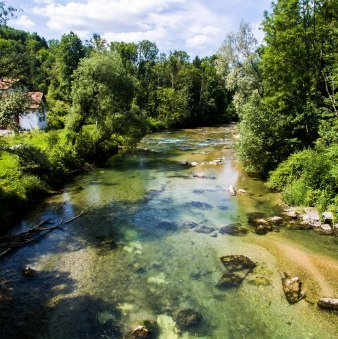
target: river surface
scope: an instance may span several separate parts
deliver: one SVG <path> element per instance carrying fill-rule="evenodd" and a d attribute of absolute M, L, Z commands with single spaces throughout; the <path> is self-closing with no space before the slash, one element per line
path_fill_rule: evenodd
<path fill-rule="evenodd" d="M 271 232 L 264 236 L 256 235 L 247 221 L 247 213 L 261 212 L 271 216 L 280 214 L 280 197 L 266 188 L 262 182 L 245 174 L 236 161 L 233 148 L 236 125 L 222 127 L 172 131 L 153 134 L 146 137 L 134 153 L 122 153 L 109 160 L 105 167 L 75 178 L 60 195 L 48 199 L 37 210 L 24 220 L 16 231 L 24 230 L 48 217 L 69 219 L 84 210 L 88 211 L 83 216 L 46 236 L 38 242 L 16 251 L 0 261 L 0 338 L 120 338 L 145 320 L 158 321 L 161 338 L 338 338 L 337 315 L 317 308 L 316 303 L 321 296 L 337 296 L 338 261 L 337 238 L 317 234 L 312 231 L 295 231 L 282 227 L 281 232 Z M 224 271 L 219 257 L 234 254 L 246 255 L 258 265 L 238 288 L 220 290 L 216 286 Z M 282 290 L 280 272 L 286 272 L 301 277 L 308 297 L 294 305 L 288 305 Z M 180 331 L 175 324 L 176 314 L 187 307 L 199 312 L 203 318 L 201 325 L 188 331 Z M 221 227 L 238 222 L 250 232 L 241 237 L 216 233 Z M 192 221 L 216 229 L 212 234 L 199 233 L 183 226 Z M 34 278 L 23 277 L 22 270 L 27 264 L 38 271 Z M 227 190 L 230 184 L 251 194 L 231 196 Z M 218 159 L 219 164 L 200 164 L 194 167 L 184 165 L 180 162 L 209 162 Z"/>

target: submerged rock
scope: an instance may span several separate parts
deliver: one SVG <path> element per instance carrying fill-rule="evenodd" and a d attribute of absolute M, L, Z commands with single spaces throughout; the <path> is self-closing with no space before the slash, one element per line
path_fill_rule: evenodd
<path fill-rule="evenodd" d="M 302 290 L 302 283 L 298 277 L 292 277 L 286 273 L 284 272 L 282 276 L 282 282 L 283 290 L 287 300 L 290 304 L 293 304 L 299 301 L 305 297 L 305 293 Z"/>
<path fill-rule="evenodd" d="M 272 227 L 270 225 L 266 224 L 262 224 L 258 225 L 255 229 L 255 233 L 259 235 L 264 235 L 271 231 L 272 231 Z"/>
<path fill-rule="evenodd" d="M 35 277 L 37 273 L 38 272 L 34 269 L 28 266 L 26 266 L 23 270 L 23 275 L 26 277 Z"/>
<path fill-rule="evenodd" d="M 326 297 L 322 297 L 318 302 L 317 304 L 319 308 L 330 310 L 338 311 L 338 298 Z"/>
<path fill-rule="evenodd" d="M 259 220 L 264 219 L 265 215 L 264 213 L 258 212 L 249 212 L 251 213 L 247 213 L 247 218 L 248 224 L 252 226 L 256 226 L 262 223 L 257 220 Z"/>
<path fill-rule="evenodd" d="M 210 236 L 215 238 L 218 237 L 218 232 L 216 231 L 214 231 L 210 233 Z"/>
<path fill-rule="evenodd" d="M 247 257 L 242 255 L 229 255 L 225 256 L 222 256 L 220 259 L 222 263 L 226 268 L 229 272 L 241 271 L 242 270 L 248 270 L 250 273 L 256 266 L 256 264 Z"/>
<path fill-rule="evenodd" d="M 195 232 L 200 233 L 209 234 L 215 231 L 215 229 L 211 227 L 209 227 L 205 225 L 200 225 L 199 227 L 195 228 Z"/>
<path fill-rule="evenodd" d="M 195 222 L 187 221 L 185 222 L 183 222 L 181 226 L 183 230 L 184 229 L 192 229 L 198 226 L 199 225 Z"/>
<path fill-rule="evenodd" d="M 157 323 L 156 322 L 148 321 L 144 321 L 143 324 L 138 326 L 129 333 L 127 334 L 126 339 L 136 339 L 147 338 L 151 338 L 153 339 L 158 337 L 159 332 L 159 328 Z"/>
<path fill-rule="evenodd" d="M 231 272 L 227 272 L 225 273 L 224 273 L 218 282 L 216 286 L 220 289 L 228 289 L 240 286 L 245 278 L 245 276 L 237 273 Z"/>
<path fill-rule="evenodd" d="M 201 314 L 200 314 L 196 311 L 190 308 L 179 311 L 175 318 L 177 325 L 181 330 L 185 330 L 196 327 L 197 326 L 201 323 L 202 319 L 203 319 Z"/>
<path fill-rule="evenodd" d="M 159 223 L 158 222 L 158 227 L 165 230 L 176 230 L 177 228 L 177 224 L 174 222 L 164 220 Z"/>
<path fill-rule="evenodd" d="M 193 201 L 190 203 L 192 207 L 205 210 L 212 209 L 213 209 L 213 206 L 207 203 L 198 201 Z"/>
<path fill-rule="evenodd" d="M 264 277 L 260 276 L 256 276 L 248 280 L 249 283 L 256 286 L 269 286 L 270 284 L 269 280 Z"/>
<path fill-rule="evenodd" d="M 243 236 L 247 234 L 248 233 L 248 229 L 241 227 L 241 225 L 240 223 L 236 223 L 234 224 L 230 224 L 226 226 L 224 226 L 219 229 L 219 233 L 223 235 L 226 234 L 234 236 Z"/>

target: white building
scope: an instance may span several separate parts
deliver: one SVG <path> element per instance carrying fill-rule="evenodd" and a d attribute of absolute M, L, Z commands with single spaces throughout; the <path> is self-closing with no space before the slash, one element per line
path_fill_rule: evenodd
<path fill-rule="evenodd" d="M 47 123 L 45 107 L 42 92 L 27 92 L 27 94 L 31 100 L 31 104 L 29 106 L 26 111 L 19 115 L 16 119 L 20 129 L 24 130 L 45 129 L 47 127 Z M 6 95 L 6 93 L 11 93 L 15 91 L 22 90 L 26 91 L 24 86 L 20 86 L 19 79 L 4 78 L 0 78 L 0 94 Z"/>
<path fill-rule="evenodd" d="M 32 102 L 26 112 L 19 116 L 19 121 L 18 121 L 20 129 L 25 130 L 44 129 L 47 127 L 47 123 L 46 114 L 43 102 L 43 93 L 39 92 L 28 92 L 28 94 L 32 100 Z"/>

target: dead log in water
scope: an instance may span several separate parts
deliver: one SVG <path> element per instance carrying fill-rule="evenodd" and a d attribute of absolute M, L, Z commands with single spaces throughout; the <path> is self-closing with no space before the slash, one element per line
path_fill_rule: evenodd
<path fill-rule="evenodd" d="M 52 224 L 55 219 L 51 218 L 48 218 L 42 221 L 38 224 L 27 231 L 11 236 L 0 238 L 0 258 L 4 256 L 13 250 L 24 246 L 40 239 L 47 234 L 57 229 L 62 229 L 62 226 L 70 223 L 83 215 L 86 211 L 82 211 L 81 213 L 74 217 L 66 221 L 65 222 L 63 217 L 58 223 L 52 226 L 48 227 L 45 226 Z"/>

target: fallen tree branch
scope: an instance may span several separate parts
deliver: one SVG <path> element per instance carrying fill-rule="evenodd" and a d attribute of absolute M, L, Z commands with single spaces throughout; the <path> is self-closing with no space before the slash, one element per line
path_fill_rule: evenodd
<path fill-rule="evenodd" d="M 42 237 L 56 229 L 61 229 L 61 226 L 68 224 L 82 216 L 86 211 L 82 211 L 81 213 L 73 217 L 66 221 L 62 218 L 59 223 L 53 226 L 49 227 L 44 226 L 52 223 L 50 222 L 56 218 L 48 218 L 44 220 L 29 230 L 13 236 L 9 236 L 4 238 L 0 238 L 0 251 L 2 251 L 0 254 L 0 258 L 4 256 L 13 250 L 17 248 L 22 247 L 28 244 L 41 239 Z"/>

